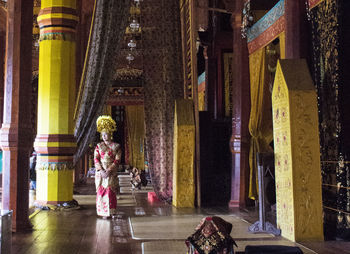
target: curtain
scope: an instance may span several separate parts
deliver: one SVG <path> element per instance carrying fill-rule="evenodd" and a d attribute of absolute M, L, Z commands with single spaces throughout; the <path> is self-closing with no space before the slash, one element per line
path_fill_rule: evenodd
<path fill-rule="evenodd" d="M 144 120 L 144 110 L 143 105 L 139 105 L 135 106 L 126 106 L 127 131 L 128 135 L 129 155 L 129 164 L 140 169 L 144 169 L 144 139 L 145 135 Z"/>
<path fill-rule="evenodd" d="M 283 32 L 279 35 L 278 39 L 279 37 L 280 47 L 280 59 L 285 59 L 285 32 Z"/>
<path fill-rule="evenodd" d="M 348 0 L 340 0 L 332 1 L 328 0 L 322 2 L 310 11 L 310 20 L 312 35 L 312 63 L 311 67 L 314 81 L 318 95 L 320 144 L 321 156 L 321 166 L 323 186 L 324 223 L 325 231 L 325 235 L 330 238 L 338 238 L 346 240 L 350 240 L 350 167 L 349 163 L 350 157 L 350 148 L 348 140 L 348 122 L 345 121 L 349 119 L 347 102 L 349 101 L 347 93 L 349 85 L 349 79 L 348 72 L 349 67 L 347 63 L 349 35 L 348 28 L 349 15 L 348 10 L 350 9 Z"/>
<path fill-rule="evenodd" d="M 225 102 L 224 100 L 225 108 L 225 117 L 231 117 L 232 115 L 232 90 L 233 70 L 233 53 L 225 53 L 223 54 L 224 58 L 224 86 Z"/>
<path fill-rule="evenodd" d="M 251 109 L 249 125 L 249 130 L 252 137 L 251 142 L 249 156 L 250 173 L 249 176 L 249 198 L 253 199 L 257 199 L 258 195 L 258 187 L 257 164 L 256 157 L 257 153 L 267 151 L 271 149 L 269 145 L 273 139 L 272 112 L 272 106 L 270 90 L 272 90 L 271 84 L 273 84 L 274 74 L 269 76 L 267 66 L 271 56 L 267 56 L 266 51 L 267 47 L 271 44 L 269 44 L 252 53 L 249 57 L 250 78 L 251 88 Z M 279 59 L 285 59 L 285 32 L 283 32 L 278 35 L 279 41 Z"/>
<path fill-rule="evenodd" d="M 160 0 L 158 1 L 143 1 L 142 6 L 150 12 L 143 19 L 143 23 L 145 27 L 157 27 L 156 30 L 149 29 L 143 31 L 143 57 L 144 67 L 144 94 L 145 116 L 146 138 L 146 147 L 148 163 L 152 182 L 158 198 L 171 203 L 172 197 L 173 152 L 173 140 L 174 118 L 175 98 L 183 97 L 182 60 L 181 55 L 182 51 L 181 44 L 180 16 L 179 1 Z"/>
<path fill-rule="evenodd" d="M 251 110 L 249 122 L 249 131 L 251 135 L 251 140 L 249 156 L 250 173 L 249 192 L 249 198 L 253 199 L 257 199 L 258 195 L 258 187 L 257 164 L 256 156 L 258 152 L 264 152 L 269 149 L 269 145 L 273 138 L 271 107 L 271 97 L 267 80 L 266 79 L 266 48 L 261 48 L 249 56 L 250 81 L 251 89 Z"/>
<path fill-rule="evenodd" d="M 104 105 L 102 112 L 103 115 L 107 115 L 112 116 L 112 106 L 110 105 Z"/>
<path fill-rule="evenodd" d="M 93 24 L 90 34 L 89 42 L 80 87 L 77 102 L 75 116 L 75 134 L 78 145 L 78 149 L 75 156 L 75 163 L 83 155 L 89 144 L 95 136 L 96 128 L 96 120 L 103 108 L 108 92 L 114 69 L 116 56 L 124 35 L 126 25 L 129 15 L 130 0 L 96 0 L 94 9 Z"/>

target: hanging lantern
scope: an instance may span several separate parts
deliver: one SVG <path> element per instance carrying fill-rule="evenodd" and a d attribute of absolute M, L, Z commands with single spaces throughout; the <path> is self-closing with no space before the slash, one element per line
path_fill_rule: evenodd
<path fill-rule="evenodd" d="M 140 25 L 135 18 L 134 20 L 133 18 L 132 24 L 131 22 L 129 26 L 132 32 L 137 32 L 139 30 L 140 26 Z"/>
<path fill-rule="evenodd" d="M 138 6 L 139 6 L 140 2 L 144 1 L 142 0 L 134 0 L 135 5 Z"/>
<path fill-rule="evenodd" d="M 127 61 L 128 59 L 129 65 L 131 62 L 132 61 L 135 59 L 133 55 L 130 53 L 126 56 Z"/>
<path fill-rule="evenodd" d="M 130 49 L 130 50 L 134 50 L 136 47 L 136 43 L 132 38 L 128 44 L 127 44 Z"/>

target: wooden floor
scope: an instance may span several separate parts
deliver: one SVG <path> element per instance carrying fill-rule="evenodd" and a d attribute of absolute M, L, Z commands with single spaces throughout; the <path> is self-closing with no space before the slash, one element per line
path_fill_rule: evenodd
<path fill-rule="evenodd" d="M 134 240 L 131 236 L 128 217 L 183 215 L 200 214 L 206 215 L 225 214 L 233 214 L 252 222 L 256 221 L 256 213 L 245 211 L 231 211 L 227 208 L 223 208 L 217 207 L 213 208 L 193 209 L 177 209 L 169 205 L 160 202 L 154 203 L 147 202 L 147 193 L 133 193 L 136 203 L 130 203 L 126 202 L 124 206 L 118 206 L 118 217 L 115 219 L 105 220 L 96 216 L 95 207 L 94 203 L 86 202 L 87 198 L 83 200 L 80 209 L 63 211 L 41 211 L 31 218 L 33 226 L 33 231 L 26 233 L 15 233 L 12 237 L 12 253 L 35 254 L 53 254 L 57 253 L 72 254 L 79 253 L 84 254 L 95 253 L 142 254 L 142 245 L 150 242 L 146 240 Z M 337 254 L 350 253 L 350 244 L 343 242 L 337 242 L 312 243 L 304 243 L 304 245 L 321 254 Z M 94 185 L 91 183 L 76 188 L 75 199 L 83 198 L 79 195 L 94 195 Z M 130 193 L 120 194 L 120 204 L 124 198 L 130 199 Z M 156 253 L 162 253 L 167 254 L 167 251 L 160 250 Z"/>

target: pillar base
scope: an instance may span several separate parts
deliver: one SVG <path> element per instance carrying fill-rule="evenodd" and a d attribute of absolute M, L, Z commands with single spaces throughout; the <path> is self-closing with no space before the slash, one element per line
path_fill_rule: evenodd
<path fill-rule="evenodd" d="M 240 204 L 239 200 L 230 200 L 228 204 L 228 207 L 231 208 L 240 208 Z"/>
<path fill-rule="evenodd" d="M 33 226 L 30 221 L 29 218 L 25 218 L 20 221 L 12 221 L 12 232 L 29 232 L 33 230 Z"/>
<path fill-rule="evenodd" d="M 69 201 L 53 201 L 37 200 L 34 202 L 34 206 L 41 209 L 45 208 L 49 209 L 53 208 L 57 209 L 61 208 L 66 209 L 70 209 L 74 208 L 79 207 L 79 205 L 77 201 L 73 199 Z"/>
<path fill-rule="evenodd" d="M 37 169 L 37 191 L 36 195 L 37 199 L 47 204 L 51 204 L 56 205 L 65 203 L 73 200 L 73 170 L 68 169 L 56 170 L 50 170 L 52 169 L 45 170 Z"/>
<path fill-rule="evenodd" d="M 73 201 L 74 200 L 66 201 L 49 201 L 41 200 L 37 200 L 34 202 L 34 206 L 38 207 L 39 206 L 54 205 L 63 205 L 64 203 L 68 203 Z"/>

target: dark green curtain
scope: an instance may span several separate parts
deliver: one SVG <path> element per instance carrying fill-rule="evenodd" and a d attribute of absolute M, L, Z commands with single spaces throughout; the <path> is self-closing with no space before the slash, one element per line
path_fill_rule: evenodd
<path fill-rule="evenodd" d="M 108 92 L 116 65 L 115 61 L 117 54 L 122 42 L 129 14 L 130 0 L 96 0 L 94 14 L 93 26 L 92 28 L 90 42 L 88 46 L 88 55 L 86 60 L 82 78 L 82 87 L 78 101 L 78 108 L 75 119 L 75 135 L 78 145 L 78 149 L 75 156 L 75 162 L 79 159 L 87 149 L 89 144 L 95 136 L 96 130 L 96 120 L 103 108 Z"/>

